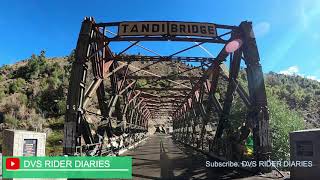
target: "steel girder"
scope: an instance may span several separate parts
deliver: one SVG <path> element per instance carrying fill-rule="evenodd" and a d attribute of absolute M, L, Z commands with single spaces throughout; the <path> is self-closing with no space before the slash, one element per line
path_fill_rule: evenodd
<path fill-rule="evenodd" d="M 215 151 L 218 155 L 221 148 L 218 143 L 221 137 L 230 120 L 229 116 L 235 91 L 236 91 L 248 109 L 247 119 L 245 121 L 245 128 L 252 130 L 254 138 L 254 155 L 256 160 L 268 160 L 270 156 L 271 148 L 269 125 L 269 119 L 266 94 L 263 79 L 263 75 L 259 61 L 259 55 L 253 33 L 251 22 L 242 22 L 232 34 L 231 39 L 239 39 L 243 42 L 242 46 L 238 50 L 231 54 L 230 70 L 229 74 L 221 74 L 221 64 L 230 54 L 225 51 L 226 45 L 213 62 L 211 66 L 207 69 L 206 74 L 208 78 L 204 78 L 200 79 L 191 91 L 188 97 L 186 97 L 185 102 L 181 104 L 179 109 L 174 114 L 174 130 L 178 140 L 188 143 L 188 137 L 182 134 L 188 133 L 190 129 L 194 129 L 194 126 L 190 126 L 190 123 L 195 121 L 190 118 L 189 113 L 193 111 L 196 105 L 201 105 L 202 112 L 199 119 L 202 120 L 200 133 L 201 147 L 196 146 L 199 148 L 204 149 L 203 144 L 204 136 L 206 132 L 205 128 L 208 122 L 213 122 L 209 114 L 213 112 L 219 114 L 219 118 L 216 123 L 217 124 L 213 139 L 208 145 L 210 151 Z M 242 87 L 237 80 L 242 56 L 243 55 L 246 66 L 249 95 L 246 93 L 245 88 Z M 215 96 L 216 90 L 218 84 L 219 76 L 228 81 L 227 90 L 222 106 Z M 206 103 L 200 101 L 200 97 L 205 94 L 208 96 Z M 263 169 L 258 169 L 256 170 L 270 171 L 270 167 Z M 199 132 L 191 132 L 196 135 Z M 239 136 L 247 138 L 240 134 L 239 134 Z M 202 90 L 206 88 L 206 92 Z M 187 102 L 191 100 L 192 103 Z"/>
<path fill-rule="evenodd" d="M 89 145 L 87 149 L 91 154 L 101 155 L 101 148 L 106 137 L 111 138 L 126 133 L 130 134 L 147 132 L 149 123 L 151 118 L 171 116 L 173 122 L 174 136 L 177 140 L 190 144 L 200 149 L 218 153 L 221 149 L 219 142 L 222 138 L 226 128 L 230 122 L 230 113 L 235 92 L 239 95 L 248 110 L 245 128 L 252 130 L 254 138 L 254 155 L 256 160 L 268 160 L 271 148 L 269 129 L 269 119 L 266 95 L 258 51 L 250 22 L 243 22 L 238 26 L 215 25 L 219 28 L 231 31 L 220 35 L 214 39 L 182 37 L 106 37 L 105 28 L 111 26 L 117 26 L 120 22 L 110 23 L 95 23 L 90 17 L 83 21 L 76 49 L 76 60 L 72 66 L 67 102 L 67 108 L 65 122 L 64 153 L 70 155 L 75 155 L 78 147 L 84 144 Z M 156 53 L 158 56 L 129 56 L 121 55 L 134 46 L 138 46 L 139 41 L 168 41 L 166 40 L 197 42 L 197 44 L 179 51 L 168 56 L 162 56 Z M 172 75 L 159 75 L 143 70 L 157 63 L 168 61 L 173 63 L 182 62 L 201 62 L 201 66 L 188 68 L 182 72 Z M 205 43 L 221 43 L 225 45 L 218 55 L 214 58 L 190 57 L 179 57 L 175 55 L 200 46 Z M 116 56 L 111 51 L 108 43 L 113 41 L 135 41 Z M 248 83 L 248 93 L 237 79 L 239 71 L 241 58 L 245 61 Z M 87 120 L 88 114 L 96 114 L 100 119 L 97 129 L 93 130 Z M 226 52 L 227 44 L 237 39 L 242 42 L 241 47 L 234 52 Z M 217 92 L 221 79 L 227 82 L 227 90 L 223 99 L 217 97 Z M 148 61 L 153 63 L 130 72 L 131 61 Z M 94 98 L 96 94 L 99 107 L 100 114 L 90 112 L 90 103 Z M 201 68 L 204 72 L 201 76 L 193 77 L 186 76 L 185 72 Z M 170 87 L 162 88 L 150 86 L 156 84 L 158 80 L 165 80 L 171 83 Z M 140 79 L 146 79 L 151 82 L 149 87 L 138 87 L 136 82 Z M 229 55 L 230 59 L 230 72 L 226 73 L 223 63 Z M 89 71 L 93 74 L 93 82 L 87 82 Z M 222 39 L 226 34 L 231 34 L 230 39 Z M 214 125 L 214 129 L 208 135 L 208 129 Z M 185 81 L 192 82 L 190 87 Z M 143 72 L 148 75 L 136 74 Z M 154 52 L 146 48 L 149 52 Z M 211 140 L 207 139 L 214 136 Z"/>
<path fill-rule="evenodd" d="M 86 152 L 95 155 L 100 155 L 102 151 L 96 148 L 102 146 L 106 137 L 110 138 L 116 135 L 118 136 L 128 131 L 138 133 L 147 131 L 148 117 L 150 113 L 149 110 L 143 111 L 142 103 L 138 104 L 140 92 L 135 89 L 135 82 L 125 78 L 124 69 L 128 66 L 124 65 L 120 65 L 112 58 L 113 56 L 106 42 L 102 41 L 96 41 L 94 42 L 90 39 L 104 39 L 100 29 L 96 29 L 94 20 L 90 18 L 87 18 L 83 21 L 75 53 L 77 61 L 73 62 L 67 100 L 67 109 L 65 118 L 64 137 L 64 154 L 73 155 L 77 154 L 77 149 L 83 145 L 90 147 Z M 87 119 L 90 113 L 88 105 L 94 95 L 96 95 L 100 111 L 98 127 L 94 131 L 90 126 Z M 90 70 L 93 77 L 93 82 L 88 82 L 88 76 Z M 107 92 L 106 87 L 108 86 L 111 91 Z"/>

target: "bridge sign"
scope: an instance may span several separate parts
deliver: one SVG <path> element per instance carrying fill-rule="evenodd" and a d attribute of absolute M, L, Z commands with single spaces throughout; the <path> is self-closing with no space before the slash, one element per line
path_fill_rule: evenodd
<path fill-rule="evenodd" d="M 182 36 L 191 36 L 212 37 L 216 37 L 216 29 L 215 24 L 209 23 L 182 22 L 170 22 L 164 21 L 166 22 L 152 21 L 142 21 L 138 22 L 122 22 L 119 24 L 118 31 L 118 35 L 121 36 L 159 36 L 163 35 Z"/>

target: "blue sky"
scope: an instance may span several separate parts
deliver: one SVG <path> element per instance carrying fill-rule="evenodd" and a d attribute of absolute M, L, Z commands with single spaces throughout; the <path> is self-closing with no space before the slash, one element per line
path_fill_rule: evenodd
<path fill-rule="evenodd" d="M 68 55 L 75 46 L 81 23 L 85 16 L 93 16 L 97 22 L 105 22 L 131 20 L 174 20 L 217 23 L 221 24 L 238 25 L 242 21 L 247 20 L 253 22 L 264 72 L 272 71 L 288 74 L 298 74 L 309 78 L 320 79 L 320 1 L 316 0 L 241 0 L 220 1 L 206 0 L 199 0 L 195 1 L 189 0 L 178 1 L 170 0 L 144 0 L 100 1 L 96 0 L 86 1 L 69 1 L 55 0 L 49 1 L 31 0 L 27 1 L 1 0 L 0 5 L 0 64 L 12 64 L 20 60 L 30 57 L 32 53 L 38 53 L 45 49 L 49 57 Z M 174 44 L 162 43 L 141 43 L 145 46 L 164 54 L 169 54 L 183 47 L 189 47 L 191 43 L 178 43 Z M 197 56 L 208 55 L 198 48 L 182 55 L 193 55 Z M 217 47 L 207 44 L 203 46 L 215 55 Z M 129 52 L 136 53 L 146 53 L 136 47 Z M 113 45 L 116 51 L 121 45 Z"/>

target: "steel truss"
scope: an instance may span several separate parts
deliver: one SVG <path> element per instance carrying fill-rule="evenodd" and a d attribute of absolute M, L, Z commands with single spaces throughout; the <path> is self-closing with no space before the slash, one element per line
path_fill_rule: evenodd
<path fill-rule="evenodd" d="M 102 155 L 125 146 L 144 137 L 148 130 L 148 126 L 151 120 L 156 122 L 158 118 L 172 118 L 175 139 L 203 150 L 211 151 L 218 155 L 223 149 L 222 138 L 230 121 L 229 117 L 235 92 L 239 95 L 248 110 L 247 117 L 244 121 L 243 131 L 239 134 L 240 142 L 247 138 L 251 129 L 254 139 L 254 159 L 259 160 L 269 160 L 271 145 L 269 126 L 269 116 L 263 76 L 259 55 L 251 23 L 244 21 L 238 26 L 216 25 L 217 28 L 228 32 L 213 38 L 179 37 L 169 36 L 150 37 L 146 36 L 136 37 L 121 37 L 116 35 L 111 37 L 106 34 L 108 27 L 118 26 L 120 22 L 108 23 L 95 23 L 93 18 L 85 18 L 82 24 L 75 53 L 76 59 L 72 66 L 67 102 L 67 109 L 65 118 L 64 139 L 64 153 L 68 155 L 74 155 L 80 152 L 90 155 Z M 197 44 L 167 56 L 162 56 L 153 51 L 142 47 L 158 56 L 140 56 L 122 55 L 133 46 L 143 47 L 138 42 L 147 41 L 169 41 L 177 41 L 198 42 Z M 173 63 L 202 62 L 201 67 L 189 68 L 182 72 L 172 75 L 158 75 L 144 70 L 155 64 L 168 61 Z M 177 57 L 178 54 L 193 48 L 198 47 L 205 43 L 217 43 L 225 45 L 215 58 L 199 57 Z M 164 80 L 170 82 L 170 87 L 161 88 L 157 87 L 138 87 L 136 82 L 140 79 L 152 80 L 151 85 L 155 84 L 157 80 Z M 237 81 L 242 58 L 245 62 L 248 82 L 248 92 Z M 114 41 L 128 41 L 132 44 L 117 54 L 112 53 L 109 43 Z M 218 87 L 221 80 L 227 81 L 227 89 L 222 103 L 216 96 Z M 235 40 L 241 40 L 242 44 L 235 52 L 226 52 L 226 45 Z M 190 77 L 184 73 L 198 68 L 202 68 L 203 72 L 201 76 Z M 90 114 L 99 118 L 98 125 L 94 130 L 88 121 Z M 137 61 L 150 63 L 144 67 L 134 69 L 131 63 Z M 90 111 L 90 106 L 93 102 L 96 96 L 99 113 Z M 229 73 L 221 66 L 228 56 L 230 59 Z M 123 142 L 123 146 L 113 147 L 111 140 L 118 142 Z M 214 131 L 211 141 L 208 132 L 211 127 Z M 89 83 L 88 76 L 90 71 L 94 78 Z M 189 81 L 194 83 L 185 84 Z M 226 39 L 226 35 L 231 36 Z"/>

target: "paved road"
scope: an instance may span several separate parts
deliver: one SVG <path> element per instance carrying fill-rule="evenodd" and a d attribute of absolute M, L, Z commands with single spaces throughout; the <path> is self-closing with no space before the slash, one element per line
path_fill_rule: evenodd
<path fill-rule="evenodd" d="M 226 179 L 241 178 L 241 175 L 236 171 L 232 169 L 210 168 L 205 168 L 205 162 L 210 159 L 200 153 L 196 152 L 190 148 L 187 148 L 181 145 L 174 144 L 170 136 L 162 135 L 156 135 L 151 137 L 143 144 L 139 147 L 132 151 L 129 151 L 123 155 L 133 156 L 133 178 L 136 179 Z"/>

